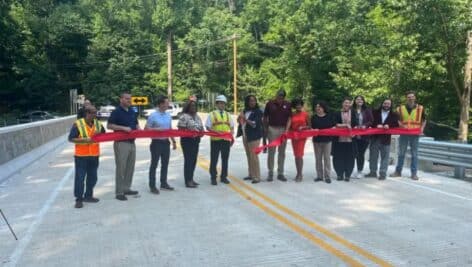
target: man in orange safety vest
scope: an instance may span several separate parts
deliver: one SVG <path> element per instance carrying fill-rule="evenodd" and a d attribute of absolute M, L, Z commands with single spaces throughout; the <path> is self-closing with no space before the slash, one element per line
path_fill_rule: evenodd
<path fill-rule="evenodd" d="M 74 195 L 76 199 L 75 208 L 83 208 L 83 202 L 95 203 L 99 201 L 99 199 L 93 196 L 93 190 L 97 180 L 97 172 L 99 163 L 100 147 L 98 143 L 94 143 L 91 138 L 94 134 L 106 132 L 101 123 L 96 119 L 97 109 L 91 105 L 84 109 L 85 117 L 77 120 L 73 125 L 70 131 L 69 137 L 69 141 L 75 144 L 75 170 Z"/>

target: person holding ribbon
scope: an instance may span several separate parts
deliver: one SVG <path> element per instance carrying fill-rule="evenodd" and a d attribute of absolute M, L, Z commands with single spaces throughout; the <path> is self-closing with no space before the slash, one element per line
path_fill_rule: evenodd
<path fill-rule="evenodd" d="M 379 153 L 380 156 L 379 180 L 385 180 L 388 167 L 390 150 L 391 138 L 391 134 L 381 134 L 377 135 L 372 135 L 370 142 L 370 149 L 369 154 L 370 160 L 369 165 L 370 169 L 370 173 L 364 177 L 376 178 L 377 176 L 378 163 Z M 387 98 L 382 103 L 379 109 L 373 111 L 373 126 L 379 129 L 384 129 L 386 130 L 400 126 L 398 125 L 399 118 L 397 113 L 391 110 L 392 104 L 392 100 Z"/>
<path fill-rule="evenodd" d="M 279 90 L 276 95 L 275 99 L 268 101 L 265 106 L 263 119 L 264 125 L 264 133 L 267 137 L 269 143 L 277 139 L 285 132 L 287 123 L 291 115 L 291 103 L 285 100 L 286 92 L 283 90 Z M 269 147 L 268 152 L 267 167 L 268 165 L 268 176 L 267 181 L 272 182 L 274 173 L 273 174 L 276 148 L 278 153 L 277 179 L 286 183 L 287 180 L 284 174 L 284 168 L 286 145 L 286 141 L 284 141 L 277 147 Z"/>
<path fill-rule="evenodd" d="M 295 134 L 304 130 L 311 128 L 311 122 L 309 118 L 309 114 L 304 110 L 304 101 L 300 98 L 296 98 L 292 100 L 291 105 L 295 110 L 289 118 L 287 122 L 286 128 L 286 132 L 290 131 Z M 301 182 L 303 178 L 303 160 L 306 138 L 295 137 L 291 139 L 293 151 L 295 158 L 296 169 L 297 173 L 295 179 L 296 182 Z"/>
<path fill-rule="evenodd" d="M 354 162 L 356 154 L 356 148 L 353 143 L 352 136 L 338 136 L 333 143 L 333 147 L 332 151 L 333 157 L 333 165 L 335 170 L 337 174 L 337 180 L 340 181 L 345 180 L 343 181 L 349 182 L 354 166 Z M 352 104 L 352 99 L 349 97 L 345 97 L 343 101 L 342 107 L 341 111 L 336 113 L 335 116 L 336 128 L 346 128 L 350 130 L 357 126 L 357 121 L 354 113 L 351 108 Z"/>
<path fill-rule="evenodd" d="M 423 106 L 416 102 L 416 94 L 412 90 L 406 93 L 407 102 L 406 105 L 402 105 L 397 108 L 397 112 L 400 117 L 399 125 L 403 128 L 412 129 L 420 129 L 420 133 L 422 134 L 426 125 L 426 120 Z M 411 163 L 410 167 L 411 171 L 411 179 L 416 180 L 420 179 L 418 178 L 417 171 L 418 151 L 419 135 L 400 135 L 399 142 L 399 148 L 398 159 L 395 172 L 391 174 L 391 177 L 401 177 L 401 174 L 408 145 L 410 146 L 411 158 Z"/>
<path fill-rule="evenodd" d="M 194 172 L 196 167 L 199 149 L 199 145 L 201 137 L 199 135 L 194 137 L 181 137 L 180 142 L 182 149 L 184 157 L 184 172 L 185 186 L 189 188 L 196 188 L 199 184 L 194 181 Z M 202 132 L 204 130 L 202 121 L 200 117 L 197 112 L 197 103 L 190 99 L 184 107 L 182 114 L 179 119 L 177 126 L 179 130 Z"/>
<path fill-rule="evenodd" d="M 75 150 L 74 157 L 75 167 L 74 190 L 74 195 L 76 199 L 75 208 L 83 208 L 83 202 L 95 203 L 99 201 L 99 199 L 94 197 L 93 190 L 97 182 L 97 172 L 99 164 L 100 147 L 99 143 L 95 143 L 91 139 L 92 136 L 98 133 L 104 133 L 105 129 L 96 117 L 97 110 L 94 106 L 88 105 L 83 110 L 84 117 L 77 120 L 73 125 L 70 131 L 68 139 L 71 142 L 75 143 Z"/>
<path fill-rule="evenodd" d="M 359 95 L 354 98 L 353 110 L 356 120 L 357 128 L 362 129 L 367 129 L 372 126 L 373 118 L 372 112 L 370 108 L 368 108 L 364 97 Z M 369 138 L 368 134 L 363 136 L 355 136 L 353 141 L 357 152 L 355 160 L 357 167 L 357 172 L 353 174 L 353 178 L 361 178 L 365 160 L 365 152 L 369 145 Z"/>
<path fill-rule="evenodd" d="M 149 182 L 150 192 L 154 194 L 159 194 L 159 191 L 156 186 L 156 171 L 159 160 L 161 160 L 160 179 L 160 186 L 161 190 L 166 190 L 171 191 L 175 189 L 169 185 L 167 179 L 169 159 L 170 159 L 170 143 L 169 138 L 172 142 L 172 147 L 174 151 L 176 148 L 176 140 L 172 137 L 157 137 L 152 139 L 150 146 L 151 158 L 151 162 L 149 172 Z M 147 120 L 145 130 L 170 130 L 172 127 L 172 117 L 167 111 L 169 104 L 169 100 L 167 96 L 161 95 L 157 98 L 157 110 L 151 114 Z"/>
<path fill-rule="evenodd" d="M 210 145 L 211 145 L 210 173 L 212 185 L 217 185 L 217 171 L 216 167 L 218 162 L 219 155 L 221 154 L 222 163 L 221 166 L 220 182 L 227 184 L 231 182 L 227 179 L 228 173 L 228 164 L 230 149 L 232 142 L 218 137 L 211 137 Z M 215 100 L 217 109 L 210 113 L 207 118 L 205 125 L 207 130 L 219 133 L 229 133 L 233 134 L 234 130 L 234 123 L 229 113 L 225 111 L 225 107 L 227 100 L 224 95 L 218 95 Z"/>
<path fill-rule="evenodd" d="M 316 168 L 317 178 L 313 181 L 317 182 L 324 180 L 327 183 L 331 183 L 330 175 L 331 171 L 331 158 L 332 136 L 314 136 L 313 141 L 316 164 Z M 329 112 L 327 103 L 323 101 L 320 101 L 314 105 L 314 113 L 311 120 L 311 128 L 318 130 L 333 128 L 336 124 L 334 121 L 333 117 Z"/>
<path fill-rule="evenodd" d="M 263 113 L 260 109 L 255 95 L 249 95 L 245 97 L 244 105 L 244 109 L 238 117 L 239 126 L 238 133 L 243 136 L 243 141 L 248 163 L 248 176 L 243 179 L 246 180 L 250 180 L 254 183 L 259 183 L 261 180 L 260 167 L 258 155 L 253 150 L 260 145 L 263 132 L 263 121 L 262 123 Z"/>
<path fill-rule="evenodd" d="M 126 201 L 127 199 L 126 195 L 137 195 L 139 192 L 131 189 L 135 165 L 136 155 L 136 151 L 135 138 L 115 141 L 113 145 L 115 158 L 116 170 L 115 176 L 116 184 L 116 199 L 122 201 Z M 131 108 L 131 93 L 125 92 L 120 95 L 120 104 L 111 114 L 108 120 L 107 128 L 116 132 L 122 132 L 129 133 L 134 130 L 140 130 L 136 112 Z"/>

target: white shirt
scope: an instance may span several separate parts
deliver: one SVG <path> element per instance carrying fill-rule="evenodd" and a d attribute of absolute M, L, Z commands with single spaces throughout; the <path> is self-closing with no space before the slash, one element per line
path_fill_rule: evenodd
<path fill-rule="evenodd" d="M 382 110 L 381 115 L 382 120 L 382 124 L 386 122 L 385 121 L 388 116 L 390 111 L 386 111 Z"/>

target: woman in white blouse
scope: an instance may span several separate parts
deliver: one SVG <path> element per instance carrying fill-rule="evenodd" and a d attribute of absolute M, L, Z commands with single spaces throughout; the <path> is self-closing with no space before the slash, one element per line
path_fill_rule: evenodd
<path fill-rule="evenodd" d="M 181 137 L 180 141 L 184 156 L 184 173 L 185 183 L 186 187 L 191 188 L 195 188 L 199 185 L 194 180 L 194 173 L 196 166 L 199 149 L 200 137 Z M 204 130 L 202 121 L 197 112 L 197 102 L 190 100 L 185 106 L 178 122 L 178 129 L 181 130 L 197 131 L 201 132 Z"/>

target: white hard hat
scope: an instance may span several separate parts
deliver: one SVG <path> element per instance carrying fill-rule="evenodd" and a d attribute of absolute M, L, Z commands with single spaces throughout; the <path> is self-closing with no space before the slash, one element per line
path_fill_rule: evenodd
<path fill-rule="evenodd" d="M 215 100 L 215 102 L 222 102 L 227 103 L 227 100 L 225 96 L 223 95 L 218 95 Z"/>

